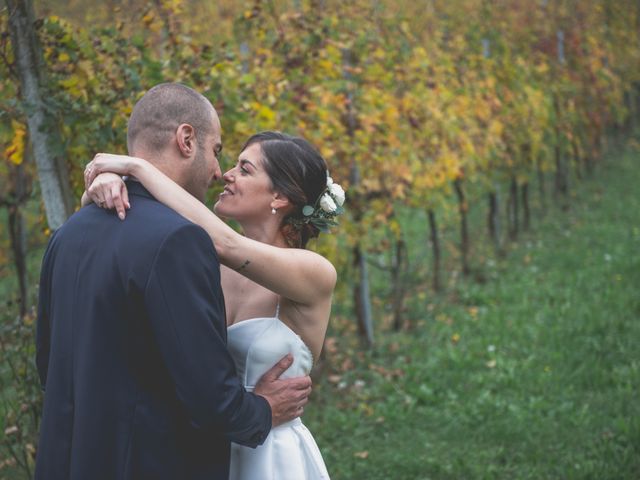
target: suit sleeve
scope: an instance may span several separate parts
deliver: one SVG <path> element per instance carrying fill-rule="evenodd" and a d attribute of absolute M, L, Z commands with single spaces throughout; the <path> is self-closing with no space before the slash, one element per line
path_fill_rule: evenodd
<path fill-rule="evenodd" d="M 36 364 L 40 380 L 42 390 L 45 390 L 49 362 L 50 344 L 50 314 L 51 302 L 50 298 L 51 284 L 51 272 L 54 254 L 55 232 L 48 242 L 43 258 L 40 275 L 40 281 L 39 285 L 36 330 Z"/>
<path fill-rule="evenodd" d="M 160 247 L 153 263 L 145 292 L 145 303 L 161 354 L 174 382 L 177 395 L 190 415 L 192 424 L 199 428 L 221 428 L 231 441 L 252 447 L 262 444 L 271 427 L 271 409 L 264 398 L 247 392 L 236 375 L 234 363 L 226 347 L 226 325 L 218 259 L 210 238 L 203 229 L 193 224 L 186 224 L 168 235 Z"/>

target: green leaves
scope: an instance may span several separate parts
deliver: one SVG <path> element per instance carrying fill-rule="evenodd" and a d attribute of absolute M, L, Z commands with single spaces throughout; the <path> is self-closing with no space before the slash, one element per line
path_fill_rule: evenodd
<path fill-rule="evenodd" d="M 311 218 L 310 223 L 317 227 L 321 232 L 326 233 L 330 233 L 330 227 L 339 225 L 338 223 L 332 219 L 320 218 Z"/>
<path fill-rule="evenodd" d="M 396 205 L 450 211 L 455 204 L 450 192 L 451 181 L 463 174 L 468 181 L 482 187 L 515 175 L 522 182 L 542 171 L 555 171 L 554 148 L 582 158 L 598 150 L 597 140 L 613 122 L 622 123 L 630 114 L 623 98 L 638 80 L 637 30 L 620 8 L 595 8 L 592 1 L 575 4 L 575 14 L 562 18 L 563 6 L 554 4 L 543 12 L 538 3 L 507 2 L 499 9 L 478 0 L 445 3 L 426 9 L 409 2 L 344 2 L 319 9 L 306 0 L 293 9 L 284 4 L 257 5 L 247 11 L 229 0 L 222 0 L 223 7 L 201 4 L 202 15 L 190 15 L 181 0 L 141 5 L 121 16 L 105 15 L 99 28 L 85 28 L 88 23 L 51 16 L 39 29 L 52 85 L 58 86 L 49 100 L 65 130 L 65 153 L 79 197 L 82 167 L 96 151 L 125 151 L 126 120 L 136 99 L 148 88 L 163 81 L 181 81 L 205 93 L 219 111 L 226 149 L 235 155 L 248 136 L 261 129 L 275 129 L 303 136 L 320 149 L 337 181 L 349 188 L 350 204 L 338 234 L 349 243 L 365 238 L 371 230 L 383 231 Z M 6 65 L 0 83 L 0 105 L 10 105 L 16 95 Z M 565 31 L 567 66 L 559 68 L 554 45 L 559 27 Z M 206 18 L 225 10 L 213 39 Z M 24 123 L 18 114 L 0 113 L 0 118 L 10 129 L 11 119 Z M 323 219 L 315 225 L 324 231 L 336 223 Z M 0 152 L 10 148 L 13 137 L 0 145 Z M 491 54 L 481 55 L 485 39 Z M 97 10 L 91 12 L 92 18 L 101 18 Z"/>

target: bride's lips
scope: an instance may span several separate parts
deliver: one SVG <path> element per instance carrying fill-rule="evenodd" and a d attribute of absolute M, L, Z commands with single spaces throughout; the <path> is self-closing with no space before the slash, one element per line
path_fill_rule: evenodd
<path fill-rule="evenodd" d="M 234 195 L 234 194 L 228 187 L 224 187 L 223 191 L 221 192 L 219 196 L 223 196 L 227 194 L 230 195 Z"/>

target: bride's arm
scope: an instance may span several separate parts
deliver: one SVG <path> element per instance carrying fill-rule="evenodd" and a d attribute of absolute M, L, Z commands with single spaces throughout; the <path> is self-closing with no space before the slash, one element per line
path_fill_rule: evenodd
<path fill-rule="evenodd" d="M 298 303 L 310 305 L 327 298 L 333 291 L 336 280 L 336 272 L 332 264 L 321 256 L 308 250 L 276 247 L 250 239 L 236 232 L 212 212 L 211 210 L 147 161 L 133 157 L 105 154 L 98 154 L 85 170 L 85 180 L 92 186 L 88 189 L 90 196 L 100 198 L 91 182 L 100 172 L 111 172 L 123 175 L 131 175 L 141 182 L 154 197 L 186 218 L 204 228 L 213 240 L 221 262 L 228 267 L 235 270 L 264 287 Z M 99 189 L 104 192 L 110 187 L 103 183 Z"/>

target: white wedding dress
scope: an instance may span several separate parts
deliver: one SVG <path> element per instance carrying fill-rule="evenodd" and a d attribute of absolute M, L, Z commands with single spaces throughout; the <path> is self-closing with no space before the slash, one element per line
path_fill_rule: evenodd
<path fill-rule="evenodd" d="M 230 480 L 328 480 L 329 476 L 316 442 L 301 420 L 297 419 L 273 428 L 263 444 L 255 449 L 232 443 L 231 448 Z M 290 378 L 307 375 L 312 368 L 313 360 L 311 352 L 298 335 L 279 319 L 277 310 L 275 317 L 268 317 L 245 320 L 232 325 L 228 329 L 228 347 L 235 362 L 238 374 L 248 392 L 252 391 L 261 377 L 289 352 L 293 355 L 294 362 L 280 378 Z"/>

